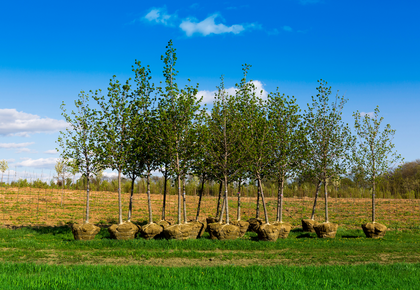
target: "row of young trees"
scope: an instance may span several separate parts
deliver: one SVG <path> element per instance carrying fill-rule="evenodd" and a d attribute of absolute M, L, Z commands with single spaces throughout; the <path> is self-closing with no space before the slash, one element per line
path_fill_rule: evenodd
<path fill-rule="evenodd" d="M 265 223 L 269 223 L 262 180 L 276 180 L 278 187 L 277 221 L 282 222 L 283 194 L 285 182 L 299 175 L 304 175 L 317 183 L 312 217 L 313 219 L 319 190 L 324 184 L 325 206 L 325 221 L 328 222 L 328 184 L 342 177 L 356 166 L 373 185 L 373 222 L 374 218 L 374 199 L 377 179 L 402 157 L 393 153 L 392 135 L 396 132 L 388 125 L 382 130 L 378 107 L 373 117 L 355 112 L 355 129 L 359 138 L 358 142 L 349 126 L 342 121 L 342 110 L 347 100 L 337 94 L 334 98 L 326 81 L 319 79 L 318 94 L 312 98 L 312 103 L 302 112 L 294 97 L 285 96 L 278 91 L 268 94 L 266 100 L 248 77 L 250 65 L 243 65 L 243 78 L 235 87 L 235 93 L 231 95 L 225 90 L 223 75 L 210 109 L 201 105 L 201 97 L 197 95 L 199 87 L 189 84 L 179 89 L 176 80 L 176 50 L 170 40 L 162 58 L 164 65 L 163 74 L 165 81 L 157 86 L 153 84 L 150 68 L 137 61 L 133 67 L 134 79 L 121 83 L 114 76 L 110 81 L 106 96 L 100 90 L 80 93 L 75 103 L 76 110 L 68 113 L 63 102 L 62 107 L 63 115 L 69 124 L 68 129 L 60 135 L 58 141 L 62 157 L 70 161 L 87 180 L 86 223 L 89 223 L 89 181 L 98 171 L 108 168 L 118 171 L 119 223 L 123 223 L 121 199 L 121 176 L 130 177 L 132 184 L 128 218 L 130 222 L 134 181 L 143 176 L 147 181 L 149 223 L 153 223 L 150 199 L 150 178 L 153 171 L 160 170 L 165 178 L 163 197 L 162 219 L 165 219 L 166 182 L 168 178 L 175 179 L 178 187 L 178 225 L 186 221 L 185 192 L 185 178 L 189 175 L 198 176 L 202 182 L 197 217 L 199 213 L 204 182 L 211 180 L 220 183 L 217 214 L 221 223 L 225 212 L 226 223 L 229 224 L 228 184 L 238 184 L 238 221 L 240 217 L 241 184 L 250 180 L 256 180 L 264 211 Z"/>

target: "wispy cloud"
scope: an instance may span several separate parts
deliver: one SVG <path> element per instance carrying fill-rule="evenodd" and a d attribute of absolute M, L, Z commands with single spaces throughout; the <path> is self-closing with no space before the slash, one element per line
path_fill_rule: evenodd
<path fill-rule="evenodd" d="M 14 152 L 18 154 L 21 153 L 38 153 L 37 151 L 32 149 L 26 148 L 21 148 L 17 150 Z"/>
<path fill-rule="evenodd" d="M 239 34 L 245 30 L 256 29 L 261 29 L 261 25 L 256 23 L 242 24 L 234 24 L 229 26 L 224 24 L 222 16 L 218 13 L 213 14 L 201 21 L 194 17 L 189 17 L 181 19 L 175 14 L 169 14 L 165 6 L 158 8 L 151 8 L 148 13 L 141 19 L 149 23 L 175 27 L 177 26 L 189 37 L 196 35 L 207 36 L 213 34 L 222 34 L 226 33 Z"/>
<path fill-rule="evenodd" d="M 43 153 L 48 154 L 58 154 L 57 150 L 53 149 L 54 150 L 48 150 L 43 152 Z"/>
<path fill-rule="evenodd" d="M 203 97 L 202 101 L 203 102 L 201 103 L 208 104 L 213 102 L 216 94 L 217 94 L 217 90 L 213 91 L 204 90 L 197 92 L 197 97 Z M 251 83 L 255 86 L 255 90 L 256 94 L 261 96 L 261 98 L 266 99 L 268 95 L 268 93 L 264 88 L 264 86 L 262 82 L 258 80 L 255 80 Z M 232 87 L 225 89 L 226 93 L 230 95 L 234 95 L 236 93 L 237 89 L 235 87 Z"/>
<path fill-rule="evenodd" d="M 24 143 L 0 143 L 0 148 L 13 149 L 26 147 L 30 145 L 34 144 L 34 142 L 28 142 Z"/>
<path fill-rule="evenodd" d="M 218 34 L 229 33 L 238 34 L 245 30 L 244 25 L 238 24 L 227 26 L 221 23 L 217 24 L 215 23 L 216 18 L 220 18 L 220 14 L 214 14 L 199 22 L 194 18 L 185 19 L 181 23 L 179 27 L 185 32 L 187 36 L 191 36 L 195 34 L 200 34 L 206 36 L 212 34 Z"/>
<path fill-rule="evenodd" d="M 374 116 L 374 112 L 361 112 L 360 115 L 362 117 L 366 116 L 366 115 L 370 117 L 371 118 L 375 117 Z"/>
<path fill-rule="evenodd" d="M 153 8 L 142 18 L 146 21 L 157 24 L 162 24 L 168 26 L 172 26 L 174 21 L 176 21 L 177 17 L 177 15 L 176 14 L 172 14 L 172 15 L 168 13 L 166 7 L 164 6 L 165 7 L 157 8 Z"/>
<path fill-rule="evenodd" d="M 41 118 L 40 116 L 22 112 L 19 112 L 15 109 L 0 109 L 0 135 L 11 136 L 23 136 L 27 137 L 31 134 L 38 133 L 51 133 L 63 130 L 69 125 L 63 120 L 60 120 L 48 118 Z"/>
<path fill-rule="evenodd" d="M 282 28 L 284 31 L 291 32 L 293 29 L 289 26 L 283 26 Z"/>
<path fill-rule="evenodd" d="M 52 158 L 41 158 L 37 159 L 27 158 L 23 158 L 23 161 L 16 163 L 16 166 L 19 167 L 26 167 L 48 169 L 53 169 L 58 159 L 59 158 L 55 158 L 51 157 Z"/>

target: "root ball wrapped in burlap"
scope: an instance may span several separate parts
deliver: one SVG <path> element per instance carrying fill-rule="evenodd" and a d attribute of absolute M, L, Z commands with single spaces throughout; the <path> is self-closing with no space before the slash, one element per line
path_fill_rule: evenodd
<path fill-rule="evenodd" d="M 321 238 L 335 238 L 337 231 L 338 228 L 338 224 L 330 223 L 331 222 L 327 222 L 323 223 L 320 223 L 314 226 L 315 231 L 318 237 Z"/>
<path fill-rule="evenodd" d="M 166 228 L 163 232 L 166 239 L 186 240 L 189 239 L 193 226 L 193 225 L 188 223 L 186 224 L 178 224 L 172 225 Z"/>
<path fill-rule="evenodd" d="M 374 222 L 370 222 L 370 223 L 363 224 L 361 225 L 364 232 L 367 238 L 381 238 L 385 236 L 387 228 L 385 225 L 378 223 Z"/>
<path fill-rule="evenodd" d="M 257 232 L 259 240 L 264 241 L 271 241 L 275 242 L 278 238 L 279 234 L 279 228 L 276 226 L 278 225 L 263 223 L 258 227 Z"/>
<path fill-rule="evenodd" d="M 148 240 L 152 239 L 156 236 L 160 234 L 163 231 L 164 227 L 155 223 L 150 223 L 152 224 L 147 224 L 141 227 L 140 229 L 142 237 Z"/>
<path fill-rule="evenodd" d="M 286 239 L 288 236 L 291 230 L 292 226 L 290 224 L 281 222 L 274 222 L 273 225 L 277 226 L 277 227 L 279 230 L 278 238 L 281 239 Z"/>
<path fill-rule="evenodd" d="M 315 232 L 314 226 L 319 224 L 318 223 L 318 222 L 314 220 L 310 219 L 303 219 L 302 222 L 302 228 L 304 232 Z"/>
<path fill-rule="evenodd" d="M 138 226 L 130 222 L 124 222 L 124 223 L 117 225 L 115 224 L 108 228 L 108 230 L 111 236 L 111 238 L 119 240 L 127 240 L 134 239 L 136 234 L 138 233 L 140 229 L 139 230 Z"/>
<path fill-rule="evenodd" d="M 74 236 L 75 240 L 93 240 L 100 230 L 100 228 L 92 224 L 88 223 L 86 223 L 82 225 L 76 223 L 72 225 L 71 229 Z"/>

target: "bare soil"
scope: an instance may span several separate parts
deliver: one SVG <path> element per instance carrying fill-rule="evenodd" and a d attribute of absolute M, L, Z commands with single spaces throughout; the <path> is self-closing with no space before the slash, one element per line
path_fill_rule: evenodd
<path fill-rule="evenodd" d="M 86 206 L 86 191 L 47 189 L 21 188 L 0 188 L 0 226 L 22 226 L 37 225 L 52 226 L 84 221 Z M 388 228 L 397 230 L 414 228 L 418 228 L 420 221 L 420 201 L 413 199 L 376 199 L 376 221 L 385 224 Z M 371 220 L 371 198 L 329 198 L 329 220 L 347 229 L 360 228 L 361 224 Z M 90 193 L 90 223 L 110 224 L 118 221 L 118 196 L 116 192 L 95 191 Z M 313 202 L 313 198 L 307 197 L 295 198 L 285 198 L 284 202 L 283 221 L 291 224 L 295 227 L 301 227 L 301 219 L 310 217 Z M 146 194 L 134 194 L 132 221 L 144 221 L 148 219 Z M 217 197 L 204 195 L 201 208 L 200 219 L 215 215 L 217 203 Z M 255 216 L 256 202 L 256 197 L 241 197 L 242 221 Z M 177 196 L 170 194 L 167 198 L 167 220 L 175 223 L 177 214 Z M 152 194 L 152 200 L 153 218 L 155 222 L 160 221 L 162 214 L 162 195 Z M 186 196 L 188 220 L 195 218 L 198 200 L 198 196 Z M 266 197 L 269 220 L 274 221 L 276 212 L 276 198 Z M 237 213 L 237 196 L 231 196 L 229 202 L 230 219 L 236 219 Z M 316 220 L 323 222 L 325 204 L 322 199 L 318 203 L 316 215 Z M 128 215 L 129 193 L 123 193 L 123 219 Z M 264 218 L 262 205 L 261 207 L 260 217 Z"/>

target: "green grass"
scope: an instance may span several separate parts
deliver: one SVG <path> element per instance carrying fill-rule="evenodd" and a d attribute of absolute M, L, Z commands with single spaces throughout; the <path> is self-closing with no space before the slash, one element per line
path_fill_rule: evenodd
<path fill-rule="evenodd" d="M 398 263 L 412 263 L 420 261 L 420 232 L 418 228 L 408 231 L 389 231 L 383 239 L 375 240 L 366 238 L 361 230 L 339 230 L 335 239 L 318 239 L 315 234 L 307 233 L 297 230 L 292 231 L 287 239 L 274 242 L 266 242 L 258 241 L 254 233 L 247 233 L 244 238 L 232 241 L 224 241 L 210 240 L 207 235 L 197 240 L 178 241 L 174 240 L 145 240 L 141 238 L 127 241 L 119 241 L 110 239 L 106 229 L 102 229 L 94 241 L 75 241 L 69 228 L 65 227 L 23 228 L 14 230 L 6 229 L 0 229 L 0 260 L 4 262 L 28 262 L 62 264 L 81 264 L 85 263 L 104 264 L 145 264 L 158 259 L 183 259 L 187 266 L 199 261 L 214 265 L 219 265 L 226 261 L 234 262 L 241 259 L 241 265 L 273 265 L 277 264 L 290 265 L 329 265 L 367 263 L 379 263 L 383 264 Z M 210 258 L 213 262 L 209 263 Z"/>
<path fill-rule="evenodd" d="M 302 267 L 293 266 L 289 267 L 283 266 L 265 267 L 261 266 L 243 267 L 199 267 L 177 268 L 137 266 L 98 266 L 76 265 L 69 266 L 55 265 L 45 265 L 14 263 L 0 264 L 0 289 L 417 289 L 420 285 L 420 264 L 404 264 L 382 265 L 374 264 L 350 266 L 326 266 L 316 267 L 312 266 Z"/>

